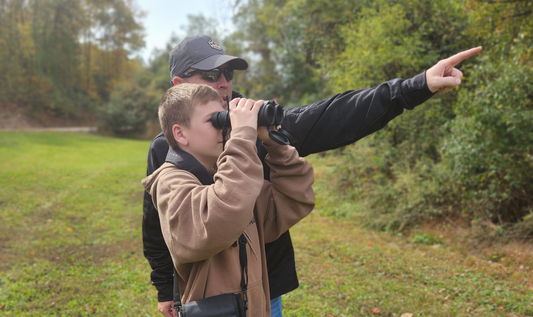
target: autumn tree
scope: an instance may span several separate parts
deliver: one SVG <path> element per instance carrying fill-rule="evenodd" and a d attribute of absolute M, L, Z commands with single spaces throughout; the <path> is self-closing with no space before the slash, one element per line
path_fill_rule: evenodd
<path fill-rule="evenodd" d="M 108 98 L 114 82 L 120 80 L 122 74 L 129 66 L 129 54 L 143 46 L 143 27 L 138 21 L 141 12 L 134 7 L 131 1 L 120 0 L 4 0 L 0 4 L 1 10 L 0 57 L 0 74 L 3 85 L 0 89 L 2 101 L 14 103 L 30 112 L 35 114 L 47 112 L 68 117 L 74 117 L 80 114 L 94 111 L 94 105 Z"/>

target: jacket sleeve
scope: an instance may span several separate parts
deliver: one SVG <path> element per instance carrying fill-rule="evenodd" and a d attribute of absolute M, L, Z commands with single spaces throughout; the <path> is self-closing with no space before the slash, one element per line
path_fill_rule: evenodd
<path fill-rule="evenodd" d="M 227 142 L 226 149 L 220 156 L 217 163 L 218 169 L 214 176 L 214 185 L 202 185 L 194 175 L 188 172 L 174 168 L 159 177 L 151 192 L 155 197 L 156 204 L 160 214 L 163 233 L 175 259 L 179 264 L 196 262 L 204 260 L 231 246 L 243 232 L 246 227 L 253 219 L 254 205 L 263 185 L 263 178 L 261 162 L 258 158 L 255 145 L 257 134 L 255 129 L 248 127 L 233 128 L 231 139 Z"/>
<path fill-rule="evenodd" d="M 354 142 L 382 128 L 391 120 L 403 113 L 404 109 L 411 109 L 427 100 L 433 95 L 427 86 L 425 72 L 410 79 L 395 79 L 384 83 L 375 88 L 347 91 L 327 99 L 310 105 L 294 108 L 286 108 L 285 117 L 283 128 L 293 135 L 298 141 L 294 145 L 302 157 L 315 153 L 337 148 Z"/>
<path fill-rule="evenodd" d="M 144 194 L 143 205 L 142 233 L 143 241 L 143 252 L 152 269 L 151 276 L 151 283 L 155 286 L 158 291 L 158 302 L 173 300 L 173 262 L 169 251 L 166 245 L 162 234 L 158 212 L 153 204 L 152 198 L 146 190 Z M 164 163 L 169 147 L 164 135 L 161 133 L 152 141 L 148 154 L 147 175 L 150 175 Z"/>
<path fill-rule="evenodd" d="M 265 237 L 265 242 L 268 243 L 273 241 L 290 228 L 306 216 L 313 210 L 315 202 L 314 192 L 312 186 L 314 179 L 313 168 L 305 159 L 301 158 L 293 146 L 277 146 L 264 146 L 267 150 L 268 154 L 265 159 L 271 170 L 270 177 L 270 182 L 266 181 L 261 193 L 257 201 L 258 216 L 263 218 Z"/>

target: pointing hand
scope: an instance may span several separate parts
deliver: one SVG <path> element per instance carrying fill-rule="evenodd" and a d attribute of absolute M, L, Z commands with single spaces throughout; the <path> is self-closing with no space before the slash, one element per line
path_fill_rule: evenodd
<path fill-rule="evenodd" d="M 460 84 L 463 73 L 454 67 L 462 61 L 476 54 L 482 50 L 482 46 L 474 48 L 459 53 L 441 61 L 426 71 L 426 79 L 429 90 L 434 93 L 438 91 L 445 93 L 451 90 Z"/>

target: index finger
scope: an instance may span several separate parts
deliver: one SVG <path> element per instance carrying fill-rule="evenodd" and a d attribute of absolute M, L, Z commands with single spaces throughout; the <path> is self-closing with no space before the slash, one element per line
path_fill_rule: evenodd
<path fill-rule="evenodd" d="M 482 46 L 478 46 L 480 47 L 473 48 L 456 54 L 448 58 L 447 60 L 454 66 L 458 64 L 462 61 L 476 54 L 482 50 Z"/>
<path fill-rule="evenodd" d="M 254 107 L 257 106 L 262 107 L 264 104 L 265 103 L 264 100 L 259 100 L 255 102 Z"/>

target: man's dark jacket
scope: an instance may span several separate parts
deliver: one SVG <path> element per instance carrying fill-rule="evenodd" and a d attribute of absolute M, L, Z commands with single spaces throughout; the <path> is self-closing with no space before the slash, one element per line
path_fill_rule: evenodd
<path fill-rule="evenodd" d="M 298 140 L 294 145 L 302 157 L 315 153 L 337 148 L 354 142 L 382 128 L 391 120 L 402 113 L 406 109 L 411 109 L 427 100 L 433 95 L 427 86 L 425 72 L 407 80 L 395 79 L 382 84 L 375 88 L 344 92 L 333 97 L 310 105 L 293 108 L 285 108 L 285 118 L 282 126 Z M 158 301 L 171 301 L 173 297 L 173 265 L 171 257 L 162 235 L 159 216 L 152 202 L 151 196 L 145 191 L 143 207 L 143 234 L 144 254 L 152 268 L 151 278 L 152 284 L 159 290 Z M 271 299 L 296 289 L 299 286 L 295 268 L 294 252 L 289 232 L 288 231 L 275 241 L 266 245 L 266 251 Z M 162 132 L 153 141 L 149 149 L 147 175 L 151 174 L 164 163 L 169 147 Z M 258 146 L 258 154 L 262 161 L 267 154 L 262 146 Z M 265 163 L 265 177 L 271 175 Z M 241 97 L 241 95 L 234 92 L 232 98 Z"/>

